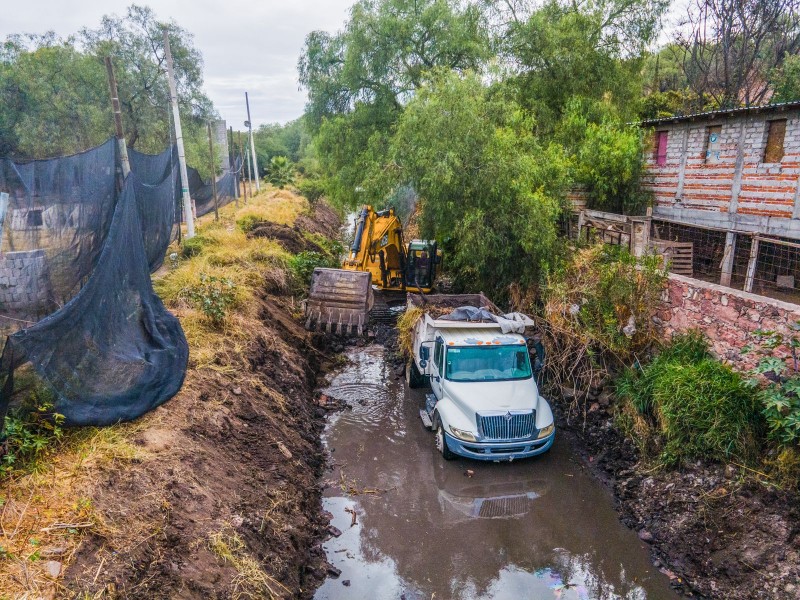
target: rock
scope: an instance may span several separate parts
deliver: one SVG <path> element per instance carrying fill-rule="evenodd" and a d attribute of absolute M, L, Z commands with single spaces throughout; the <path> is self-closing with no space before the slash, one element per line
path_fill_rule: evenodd
<path fill-rule="evenodd" d="M 242 389 L 239 387 L 235 387 L 234 389 L 233 387 L 232 393 L 237 396 L 241 395 L 242 393 Z"/>
<path fill-rule="evenodd" d="M 351 584 L 350 580 L 343 580 L 342 583 L 343 586 L 349 587 Z"/>
<path fill-rule="evenodd" d="M 591 413 L 598 411 L 600 408 L 600 407 L 599 403 L 595 402 L 590 406 L 589 411 Z"/>
<path fill-rule="evenodd" d="M 62 568 L 62 563 L 58 561 L 47 561 L 44 566 L 46 572 L 49 576 L 53 578 L 57 578 L 61 574 Z"/>
<path fill-rule="evenodd" d="M 328 564 L 327 567 L 327 573 L 330 577 L 334 578 L 338 578 L 341 574 L 341 570 L 336 567 L 332 565 Z"/>
<path fill-rule="evenodd" d="M 565 400 L 570 400 L 575 398 L 576 392 L 574 388 L 566 386 L 561 386 L 561 391 L 562 395 Z"/>
<path fill-rule="evenodd" d="M 333 537 L 337 538 L 341 536 L 342 534 L 341 530 L 340 530 L 336 527 L 332 525 L 331 525 L 327 528 L 327 532 Z"/>
<path fill-rule="evenodd" d="M 290 459 L 292 458 L 292 454 L 289 450 L 282 442 L 278 442 L 277 445 L 279 451 L 283 454 L 285 458 Z"/>
<path fill-rule="evenodd" d="M 653 541 L 653 534 L 648 531 L 644 529 L 643 529 L 638 532 L 638 535 L 639 539 L 645 542 L 649 543 Z"/>
<path fill-rule="evenodd" d="M 609 389 L 605 389 L 597 398 L 597 402 L 601 407 L 605 407 L 609 406 L 615 394 Z"/>

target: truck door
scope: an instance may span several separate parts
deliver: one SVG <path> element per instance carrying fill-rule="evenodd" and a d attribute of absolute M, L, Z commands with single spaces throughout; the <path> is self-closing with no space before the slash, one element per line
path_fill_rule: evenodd
<path fill-rule="evenodd" d="M 431 386 L 434 394 L 439 401 L 442 397 L 442 384 L 441 380 L 444 375 L 444 345 L 443 340 L 440 336 L 436 341 L 434 349 L 434 357 L 431 378 Z"/>

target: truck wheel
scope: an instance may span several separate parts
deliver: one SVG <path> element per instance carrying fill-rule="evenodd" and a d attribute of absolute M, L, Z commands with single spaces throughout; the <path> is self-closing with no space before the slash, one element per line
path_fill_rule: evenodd
<path fill-rule="evenodd" d="M 448 448 L 445 437 L 444 430 L 441 420 L 437 416 L 436 427 L 436 447 L 441 453 L 444 459 L 449 461 L 455 459 L 456 455 Z"/>
<path fill-rule="evenodd" d="M 426 382 L 426 378 L 422 375 L 416 365 L 416 363 L 413 359 L 409 359 L 406 366 L 406 380 L 409 388 L 414 389 L 419 388 L 424 386 Z"/>

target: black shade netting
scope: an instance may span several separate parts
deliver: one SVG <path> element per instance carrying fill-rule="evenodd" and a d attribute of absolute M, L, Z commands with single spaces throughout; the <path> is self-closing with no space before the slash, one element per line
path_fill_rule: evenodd
<path fill-rule="evenodd" d="M 48 160 L 39 160 L 21 164 L 5 159 L 0 160 L 0 192 L 8 192 L 8 197 L 0 208 L 0 222 L 2 226 L 2 245 L 0 249 L 0 314 L 7 316 L 3 325 L 15 322 L 32 322 L 52 312 L 75 295 L 91 274 L 107 236 L 117 195 L 116 144 L 113 139 L 98 147 L 76 155 Z"/>
<path fill-rule="evenodd" d="M 204 182 L 196 169 L 187 168 L 190 196 L 194 200 L 196 216 L 199 217 L 214 211 L 215 205 L 212 184 Z M 216 181 L 217 193 L 217 208 L 221 208 L 235 199 L 238 186 L 238 174 L 236 169 L 225 173 Z"/>
<path fill-rule="evenodd" d="M 174 146 L 158 155 L 147 155 L 134 150 L 129 150 L 129 157 L 135 188 L 135 192 L 146 253 L 150 272 L 155 272 L 162 265 L 167 247 L 178 235 L 180 224 L 180 199 L 181 195 L 179 169 L 176 150 Z"/>
<path fill-rule="evenodd" d="M 118 192 L 119 175 L 116 142 L 113 138 L 101 146 L 73 156 L 19 163 L 0 158 L 0 192 L 9 193 L 5 203 L 0 203 L 0 223 L 2 227 L 2 245 L 0 255 L 0 330 L 9 333 L 39 320 L 66 304 L 87 281 L 94 269 L 108 233 Z M 180 194 L 177 154 L 173 147 L 157 155 L 129 151 L 144 244 L 151 272 L 161 267 L 168 244 L 177 237 L 179 227 L 177 202 Z"/>
<path fill-rule="evenodd" d="M 152 289 L 148 256 L 143 238 L 136 193 L 145 186 L 131 174 L 127 179 L 114 211 L 106 240 L 93 272 L 85 286 L 61 309 L 30 327 L 8 337 L 0 362 L 6 380 L 0 405 L 0 416 L 5 414 L 14 387 L 13 370 L 28 362 L 36 372 L 55 391 L 54 411 L 64 415 L 66 425 L 104 425 L 135 418 L 161 404 L 174 395 L 181 387 L 188 361 L 188 345 L 178 320 L 167 311 Z"/>

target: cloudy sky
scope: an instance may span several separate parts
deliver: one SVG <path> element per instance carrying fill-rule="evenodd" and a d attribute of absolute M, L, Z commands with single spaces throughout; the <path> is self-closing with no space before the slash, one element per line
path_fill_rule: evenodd
<path fill-rule="evenodd" d="M 182 27 L 194 35 L 195 46 L 201 51 L 205 62 L 205 88 L 223 118 L 235 127 L 242 126 L 246 116 L 244 93 L 249 91 L 251 111 L 254 124 L 289 121 L 302 115 L 306 95 L 298 89 L 296 65 L 306 34 L 318 29 L 334 32 L 342 28 L 353 0 L 137 0 L 139 4 L 149 5 L 161 20 L 175 19 Z M 11 33 L 43 33 L 51 29 L 62 37 L 77 33 L 83 26 L 96 27 L 104 14 L 124 14 L 132 0 L 28 0 L 14 3 L 13 10 L 4 11 L 0 23 L 0 39 Z"/>

